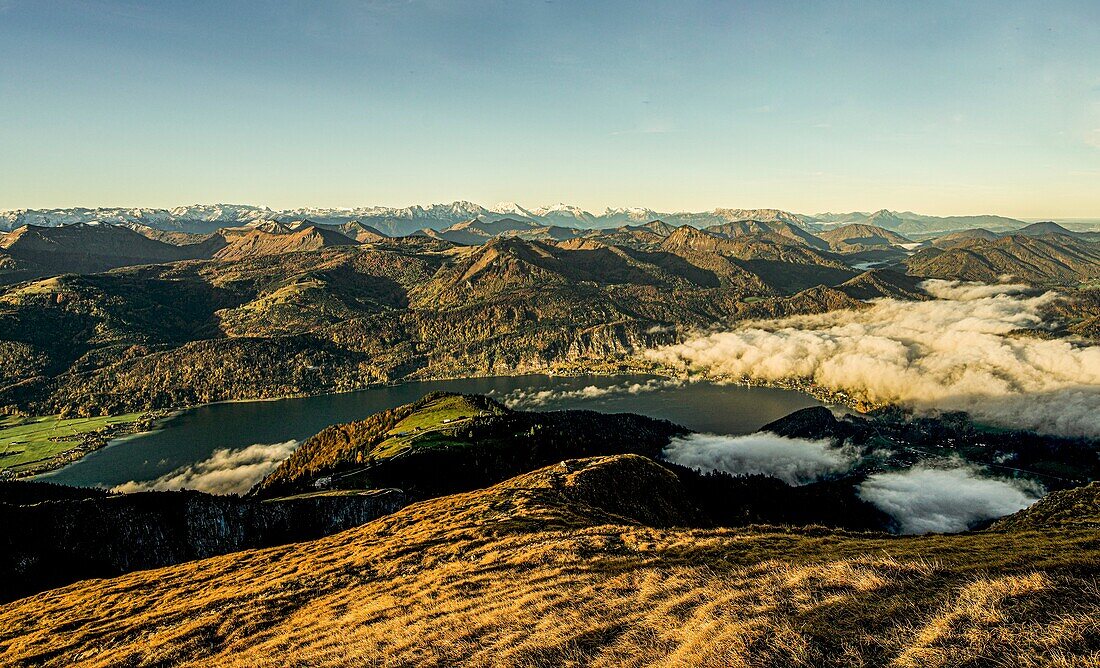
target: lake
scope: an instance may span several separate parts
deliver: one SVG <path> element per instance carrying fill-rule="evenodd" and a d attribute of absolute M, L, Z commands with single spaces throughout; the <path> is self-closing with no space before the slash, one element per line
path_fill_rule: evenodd
<path fill-rule="evenodd" d="M 266 401 L 234 402 L 207 405 L 188 410 L 164 422 L 158 431 L 124 437 L 64 468 L 38 477 L 56 483 L 79 486 L 114 486 L 130 481 L 151 481 L 178 468 L 208 459 L 217 449 L 239 449 L 250 445 L 301 441 L 329 425 L 361 419 L 379 411 L 415 401 L 428 392 L 439 391 L 485 394 L 518 402 L 515 408 L 532 410 L 589 409 L 604 412 L 630 412 L 667 419 L 697 431 L 730 434 L 750 433 L 767 423 L 796 410 L 822 403 L 812 397 L 792 390 L 699 382 L 676 385 L 650 375 L 556 377 L 533 375 L 408 383 L 347 393 Z"/>

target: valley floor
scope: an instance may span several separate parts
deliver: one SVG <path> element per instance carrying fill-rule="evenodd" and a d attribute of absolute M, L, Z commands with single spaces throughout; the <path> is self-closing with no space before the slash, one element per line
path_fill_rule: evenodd
<path fill-rule="evenodd" d="M 112 416 L 65 418 L 58 416 L 12 416 L 0 417 L 0 479 L 29 476 L 59 468 L 106 444 L 109 439 L 150 428 L 155 418 L 154 414 L 132 413 Z"/>

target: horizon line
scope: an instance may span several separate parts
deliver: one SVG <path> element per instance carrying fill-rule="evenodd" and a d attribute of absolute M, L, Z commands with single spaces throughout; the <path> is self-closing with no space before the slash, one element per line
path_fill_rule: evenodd
<path fill-rule="evenodd" d="M 467 199 L 428 203 L 416 203 L 400 206 L 381 204 L 366 204 L 351 206 L 303 205 L 279 208 L 263 204 L 224 201 L 196 202 L 168 206 L 142 205 L 105 205 L 33 206 L 0 208 L 0 213 L 61 211 L 75 209 L 100 210 L 151 210 L 170 211 L 174 209 L 198 207 L 243 207 L 280 213 L 309 210 L 352 211 L 367 209 L 409 209 L 415 207 L 426 208 L 459 204 L 467 204 L 482 208 L 489 212 L 505 214 L 514 212 L 502 212 L 492 210 L 502 204 L 513 204 L 532 213 L 539 209 L 552 210 L 557 206 L 571 207 L 596 217 L 605 215 L 609 212 L 624 212 L 632 209 L 649 211 L 658 214 L 688 214 L 709 213 L 722 210 L 774 211 L 809 217 L 825 215 L 856 214 L 871 215 L 882 211 L 898 214 L 911 214 L 941 218 L 953 218 L 995 216 L 1027 222 L 1049 221 L 1100 221 L 1100 214 L 1061 216 L 1017 216 L 994 212 L 934 214 L 920 212 L 911 208 L 903 209 L 878 208 L 872 209 L 835 209 L 808 213 L 792 209 L 771 206 L 757 207 L 735 206 L 717 206 L 706 208 L 663 210 L 645 206 L 604 206 L 602 210 L 567 204 L 563 200 L 553 204 L 533 206 L 524 205 L 514 201 L 502 202 L 489 206 Z"/>

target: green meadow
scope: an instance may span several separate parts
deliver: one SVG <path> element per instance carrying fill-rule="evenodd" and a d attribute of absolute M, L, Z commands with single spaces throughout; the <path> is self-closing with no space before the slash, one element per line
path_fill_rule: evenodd
<path fill-rule="evenodd" d="M 51 458 L 81 444 L 85 435 L 103 430 L 112 426 L 134 422 L 140 417 L 140 412 L 115 416 L 63 419 L 58 416 L 38 416 L 34 417 L 8 416 L 0 418 L 0 471 L 10 470 L 17 473 L 35 464 Z"/>

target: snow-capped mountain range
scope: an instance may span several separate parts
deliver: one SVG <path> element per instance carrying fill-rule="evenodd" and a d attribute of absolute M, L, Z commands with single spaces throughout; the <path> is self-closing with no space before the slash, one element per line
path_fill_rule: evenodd
<path fill-rule="evenodd" d="M 52 227 L 77 223 L 96 222 L 145 226 L 163 230 L 210 232 L 220 228 L 270 220 L 285 222 L 308 220 L 321 224 L 341 224 L 357 220 L 391 235 L 407 235 L 423 229 L 441 230 L 460 222 L 478 219 L 491 222 L 507 218 L 544 225 L 581 228 L 610 228 L 661 220 L 673 226 L 688 224 L 698 228 L 749 220 L 789 223 L 808 230 L 818 230 L 846 223 L 869 223 L 904 232 L 935 231 L 973 227 L 1011 229 L 1025 225 L 1022 221 L 994 216 L 975 216 L 940 218 L 904 212 L 883 211 L 866 213 L 804 215 L 776 209 L 718 209 L 702 212 L 661 212 L 647 208 L 608 208 L 599 215 L 565 203 L 536 207 L 525 207 L 514 202 L 502 202 L 488 208 L 468 201 L 457 201 L 449 204 L 417 205 L 401 208 L 377 206 L 350 208 L 307 208 L 276 210 L 261 206 L 222 204 L 182 206 L 168 209 L 148 208 L 97 208 L 23 209 L 0 212 L 0 230 L 11 230 L 28 224 Z"/>

